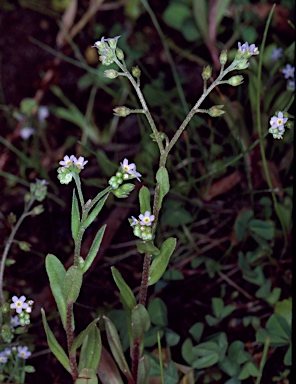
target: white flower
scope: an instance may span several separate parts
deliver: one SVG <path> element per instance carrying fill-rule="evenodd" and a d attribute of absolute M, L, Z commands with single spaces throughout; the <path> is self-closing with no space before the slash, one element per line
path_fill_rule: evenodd
<path fill-rule="evenodd" d="M 38 119 L 40 122 L 45 121 L 45 120 L 49 115 L 48 107 L 44 106 L 40 106 L 38 109 Z"/>
<path fill-rule="evenodd" d="M 139 222 L 133 215 L 132 218 L 133 222 L 129 225 L 133 226 L 137 225 Z"/>
<path fill-rule="evenodd" d="M 146 211 L 144 215 L 142 214 L 139 215 L 140 223 L 141 225 L 146 226 L 151 226 L 152 221 L 154 221 L 155 217 L 154 215 L 150 215 L 150 212 L 148 211 Z"/>
<path fill-rule="evenodd" d="M 63 160 L 58 163 L 63 166 L 65 168 L 69 168 L 73 163 L 74 159 L 76 159 L 74 155 L 71 155 L 70 158 L 67 154 L 66 156 L 64 156 Z"/>
<path fill-rule="evenodd" d="M 17 296 L 13 296 L 12 299 L 13 303 L 10 306 L 11 309 L 15 309 L 18 314 L 22 313 L 22 310 L 28 308 L 28 304 L 25 302 L 26 298 L 25 296 L 21 296 L 19 299 Z"/>
<path fill-rule="evenodd" d="M 284 118 L 282 112 L 278 112 L 278 116 L 273 116 L 270 121 L 271 128 L 273 129 L 277 128 L 279 130 L 284 130 L 284 124 L 287 122 L 288 118 Z"/>
<path fill-rule="evenodd" d="M 84 165 L 89 161 L 85 160 L 84 161 L 84 157 L 80 156 L 77 160 L 76 157 L 72 155 L 73 157 L 73 161 L 77 168 L 82 169 L 84 169 Z"/>
<path fill-rule="evenodd" d="M 136 165 L 133 163 L 129 164 L 128 161 L 129 160 L 125 158 L 122 163 L 120 163 L 122 168 L 124 172 L 129 173 L 127 174 L 131 175 L 139 181 L 141 181 L 140 178 L 142 175 L 138 172 L 136 170 Z"/>
<path fill-rule="evenodd" d="M 35 129 L 31 127 L 25 127 L 21 128 L 20 132 L 20 136 L 23 140 L 27 140 L 30 137 L 35 133 Z"/>
<path fill-rule="evenodd" d="M 27 346 L 21 347 L 20 345 L 18 348 L 17 346 L 18 354 L 17 352 L 18 357 L 23 358 L 21 359 L 26 359 L 31 356 L 31 352 L 29 351 Z"/>

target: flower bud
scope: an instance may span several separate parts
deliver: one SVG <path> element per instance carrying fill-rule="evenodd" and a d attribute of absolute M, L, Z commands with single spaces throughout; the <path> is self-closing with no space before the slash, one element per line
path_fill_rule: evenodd
<path fill-rule="evenodd" d="M 221 109 L 225 106 L 223 105 L 217 105 L 212 107 L 206 112 L 212 117 L 217 117 L 222 115 L 226 112 Z"/>
<path fill-rule="evenodd" d="M 22 241 L 21 240 L 18 244 L 19 248 L 24 251 L 26 251 L 24 252 L 30 251 L 31 246 L 28 242 Z"/>
<path fill-rule="evenodd" d="M 36 183 L 31 183 L 30 186 L 30 190 L 31 194 L 36 200 L 40 202 L 44 200 L 46 196 L 47 192 L 47 184 L 48 184 L 46 180 L 42 180 L 36 179 Z"/>
<path fill-rule="evenodd" d="M 72 181 L 73 175 L 71 171 L 67 168 L 63 167 L 59 167 L 57 171 L 58 172 L 58 176 L 57 176 L 60 181 L 61 184 L 68 184 Z"/>
<path fill-rule="evenodd" d="M 234 86 L 238 86 L 242 84 L 243 82 L 243 76 L 239 75 L 231 77 L 228 81 L 227 79 L 227 82 L 228 84 Z"/>
<path fill-rule="evenodd" d="M 132 111 L 128 108 L 124 106 L 119 106 L 121 107 L 117 107 L 113 109 L 115 115 L 122 117 L 124 117 L 128 116 L 131 112 Z"/>
<path fill-rule="evenodd" d="M 223 50 L 220 55 L 220 58 L 219 59 L 222 66 L 224 66 L 226 64 L 227 60 L 227 50 Z"/>
<path fill-rule="evenodd" d="M 120 37 L 121 36 L 117 36 L 113 38 L 111 38 L 105 39 L 108 41 L 110 48 L 115 49 L 117 44 L 117 42 Z"/>
<path fill-rule="evenodd" d="M 124 55 L 123 51 L 119 48 L 116 48 L 116 55 L 119 60 L 123 60 L 124 59 Z"/>
<path fill-rule="evenodd" d="M 138 66 L 134 66 L 136 67 L 132 67 L 132 74 L 135 78 L 139 78 L 141 74 L 141 71 Z"/>
<path fill-rule="evenodd" d="M 204 68 L 202 72 L 202 77 L 204 81 L 205 79 L 205 81 L 209 79 L 210 79 L 210 78 L 212 74 L 212 70 L 210 66 L 209 65 L 205 67 Z"/>
<path fill-rule="evenodd" d="M 37 205 L 39 206 L 34 207 L 31 212 L 31 213 L 33 216 L 41 214 L 43 211 L 44 213 L 44 209 L 42 205 Z"/>
<path fill-rule="evenodd" d="M 16 218 L 17 219 L 15 214 L 11 212 L 11 214 L 10 212 L 7 218 L 9 224 L 12 225 L 16 222 Z"/>
<path fill-rule="evenodd" d="M 248 68 L 249 64 L 250 63 L 246 60 L 248 59 L 241 59 L 243 60 L 239 60 L 236 66 L 236 68 L 240 70 Z"/>
<path fill-rule="evenodd" d="M 109 70 L 105 70 L 104 72 L 104 76 L 110 79 L 114 79 L 114 78 L 118 77 L 118 72 L 115 70 L 111 69 Z"/>
<path fill-rule="evenodd" d="M 294 127 L 294 122 L 290 120 L 288 120 L 285 125 L 288 129 L 293 129 Z M 283 115 L 285 116 L 285 111 Z"/>
<path fill-rule="evenodd" d="M 115 190 L 112 191 L 115 196 L 119 198 L 124 198 L 128 197 L 130 193 L 135 187 L 135 185 L 130 183 L 125 183 L 127 184 L 124 184 Z"/>

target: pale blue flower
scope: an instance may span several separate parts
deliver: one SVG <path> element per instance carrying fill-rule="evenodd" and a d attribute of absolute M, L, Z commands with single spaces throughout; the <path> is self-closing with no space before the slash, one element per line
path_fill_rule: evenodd
<path fill-rule="evenodd" d="M 136 178 L 137 178 L 138 181 L 141 181 L 140 178 L 142 175 L 138 172 L 136 170 L 136 165 L 133 163 L 128 164 L 128 159 L 125 158 L 123 161 L 123 162 L 120 163 L 123 170 L 123 171 Z"/>
<path fill-rule="evenodd" d="M 154 221 L 155 217 L 154 215 L 150 215 L 150 213 L 151 212 L 147 211 L 143 214 L 145 215 L 141 214 L 139 215 L 140 223 L 141 225 L 150 226 L 152 225 L 150 224 Z"/>
<path fill-rule="evenodd" d="M 280 59 L 283 55 L 283 50 L 280 46 L 279 48 L 274 48 L 270 57 L 271 59 L 276 60 Z"/>
<path fill-rule="evenodd" d="M 283 130 L 284 128 L 284 124 L 287 122 L 288 118 L 284 118 L 283 115 L 282 111 L 278 112 L 278 116 L 273 116 L 270 121 L 271 128 L 273 129 L 278 128 L 276 129 Z"/>
<path fill-rule="evenodd" d="M 284 69 L 282 69 L 282 73 L 283 73 L 285 78 L 287 79 L 290 78 L 294 78 L 295 68 L 296 67 L 293 67 L 289 64 L 288 63 Z"/>
<path fill-rule="evenodd" d="M 31 356 L 31 352 L 29 351 L 27 346 L 22 347 L 20 346 L 18 347 L 17 348 L 18 351 L 17 356 L 23 359 L 26 359 Z"/>
<path fill-rule="evenodd" d="M 255 46 L 255 44 L 252 44 L 249 46 L 248 42 L 246 42 L 243 44 L 242 45 L 239 41 L 238 46 L 238 48 L 239 52 L 244 53 L 248 53 L 249 56 L 256 55 L 260 54 L 259 53 L 258 47 Z"/>
<path fill-rule="evenodd" d="M 287 87 L 290 89 L 288 90 L 294 91 L 295 89 L 295 79 L 290 79 L 292 80 L 288 80 L 287 85 Z"/>
<path fill-rule="evenodd" d="M 6 363 L 8 359 L 4 352 L 1 352 L 0 355 L 0 364 L 5 364 Z"/>
<path fill-rule="evenodd" d="M 45 119 L 49 116 L 49 112 L 48 107 L 44 106 L 40 106 L 38 109 L 38 119 L 40 122 L 45 121 Z"/>
<path fill-rule="evenodd" d="M 16 326 L 20 325 L 19 318 L 16 314 L 15 316 L 11 317 L 10 324 L 11 327 L 18 327 Z M 28 306 L 27 310 L 29 308 Z"/>
<path fill-rule="evenodd" d="M 76 156 L 72 155 L 70 157 L 67 155 L 65 156 L 64 156 L 63 160 L 62 160 L 58 163 L 63 166 L 61 167 L 68 168 L 73 164 L 73 161 L 75 157 Z"/>
<path fill-rule="evenodd" d="M 11 309 L 15 309 L 18 314 L 22 313 L 22 310 L 28 308 L 28 304 L 24 301 L 26 301 L 26 297 L 25 296 L 21 296 L 19 299 L 17 296 L 13 296 L 12 299 L 13 303 L 10 306 Z"/>
<path fill-rule="evenodd" d="M 137 225 L 139 222 L 134 216 L 132 216 L 132 220 L 133 220 L 130 225 L 133 226 Z"/>

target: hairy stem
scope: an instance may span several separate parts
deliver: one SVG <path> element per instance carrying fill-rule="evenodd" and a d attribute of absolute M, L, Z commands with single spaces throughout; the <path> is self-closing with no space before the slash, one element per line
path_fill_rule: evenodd
<path fill-rule="evenodd" d="M 78 376 L 78 372 L 76 358 L 76 354 L 71 353 L 71 348 L 73 344 L 74 336 L 73 327 L 72 329 L 73 308 L 73 302 L 67 303 L 67 308 L 66 325 L 66 329 L 67 343 L 71 373 L 73 380 L 74 384 Z"/>

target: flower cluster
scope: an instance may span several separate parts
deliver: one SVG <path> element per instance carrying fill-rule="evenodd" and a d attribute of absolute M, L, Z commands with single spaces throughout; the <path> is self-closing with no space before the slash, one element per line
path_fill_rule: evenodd
<path fill-rule="evenodd" d="M 277 115 L 273 116 L 270 121 L 271 128 L 270 126 L 269 131 L 272 134 L 275 139 L 282 139 L 285 131 L 285 129 L 284 125 L 287 123 L 288 119 L 289 118 L 285 118 L 283 112 L 279 111 Z"/>
<path fill-rule="evenodd" d="M 118 189 L 118 187 L 124 182 L 122 181 L 130 180 L 135 178 L 139 181 L 141 181 L 140 178 L 142 175 L 138 172 L 136 170 L 136 166 L 133 162 L 129 164 L 128 159 L 125 158 L 120 164 L 121 166 L 114 176 L 111 177 L 109 181 L 109 185 L 111 185 L 114 190 Z"/>
<path fill-rule="evenodd" d="M 243 44 L 242 45 L 239 41 L 238 46 L 238 53 L 236 58 L 239 59 L 237 58 L 247 59 L 254 55 L 258 55 L 259 53 L 258 47 L 254 46 L 256 45 L 254 44 L 249 45 L 247 41 Z"/>
<path fill-rule="evenodd" d="M 47 187 L 48 183 L 47 181 L 42 179 L 42 180 L 35 178 L 36 182 L 34 183 L 30 183 L 30 195 L 35 199 L 40 202 L 44 200 L 47 194 Z"/>
<path fill-rule="evenodd" d="M 31 356 L 31 352 L 29 350 L 27 346 L 17 346 L 19 347 L 14 347 L 10 348 L 8 347 L 4 349 L 4 350 L 0 352 L 0 365 L 6 364 L 8 360 L 10 357 L 14 357 L 16 354 L 19 358 L 23 359 L 27 359 Z"/>
<path fill-rule="evenodd" d="M 155 216 L 151 215 L 149 211 L 147 211 L 143 214 L 140 214 L 136 220 L 136 218 L 132 216 L 132 217 L 129 221 L 131 226 L 133 227 L 133 231 L 134 235 L 146 241 L 147 240 L 152 240 L 152 231 L 151 227 L 153 220 L 154 222 Z"/>
<path fill-rule="evenodd" d="M 62 166 L 57 169 L 58 175 L 58 180 L 59 178 L 61 184 L 68 184 L 72 181 L 73 175 L 74 174 L 78 174 L 84 167 L 88 162 L 88 161 L 83 159 L 85 158 L 81 156 L 77 158 L 73 155 L 69 156 L 67 155 L 58 163 Z"/>
<path fill-rule="evenodd" d="M 22 295 L 21 297 L 13 296 L 12 299 L 12 304 L 10 304 L 10 308 L 15 310 L 17 314 L 17 315 L 11 318 L 11 326 L 15 326 L 19 325 L 24 326 L 30 324 L 30 314 L 32 311 L 32 307 L 34 303 L 33 300 L 26 300 L 26 297 Z"/>
<path fill-rule="evenodd" d="M 120 36 L 117 36 L 113 38 L 106 38 L 102 37 L 99 41 L 95 42 L 94 46 L 93 47 L 97 48 L 100 56 L 99 55 L 99 60 L 101 61 L 103 65 L 107 65 L 107 66 L 113 63 L 116 58 L 116 57 L 120 60 L 124 59 L 123 58 L 123 53 L 121 49 L 117 48 L 116 49 L 117 41 Z"/>

